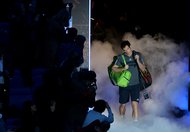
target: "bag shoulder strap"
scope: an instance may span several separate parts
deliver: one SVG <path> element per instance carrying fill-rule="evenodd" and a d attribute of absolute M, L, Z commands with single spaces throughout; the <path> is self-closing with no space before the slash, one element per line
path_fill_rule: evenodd
<path fill-rule="evenodd" d="M 135 58 L 135 54 L 136 54 L 140 53 L 134 50 L 132 52 L 132 56 L 138 68 L 139 73 L 140 71 L 140 69 L 137 62 Z"/>
<path fill-rule="evenodd" d="M 132 52 L 132 56 L 134 59 L 135 61 L 135 56 L 136 54 L 140 54 L 140 53 L 134 50 Z"/>
<path fill-rule="evenodd" d="M 122 53 L 122 58 L 125 65 L 126 65 L 126 61 L 124 55 Z"/>

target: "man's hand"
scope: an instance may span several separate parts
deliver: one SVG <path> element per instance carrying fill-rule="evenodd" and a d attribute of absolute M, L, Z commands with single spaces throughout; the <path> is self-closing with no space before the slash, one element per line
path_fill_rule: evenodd
<path fill-rule="evenodd" d="M 107 101 L 106 103 L 106 108 L 110 108 L 109 104 L 108 103 Z"/>
<path fill-rule="evenodd" d="M 136 54 L 135 57 L 135 58 L 138 62 L 139 59 L 139 55 Z"/>
<path fill-rule="evenodd" d="M 142 71 L 143 71 L 147 70 L 145 69 L 145 65 L 144 64 L 140 62 L 140 58 L 138 54 L 135 55 L 135 60 L 136 60 L 139 67 Z"/>
<path fill-rule="evenodd" d="M 130 67 L 126 64 L 124 68 L 124 70 L 126 70 Z"/>

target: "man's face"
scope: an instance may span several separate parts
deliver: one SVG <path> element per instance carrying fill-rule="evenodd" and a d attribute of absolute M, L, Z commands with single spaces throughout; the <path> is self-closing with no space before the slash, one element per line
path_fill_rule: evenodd
<path fill-rule="evenodd" d="M 131 48 L 126 45 L 123 49 L 124 52 L 128 54 L 131 52 Z"/>

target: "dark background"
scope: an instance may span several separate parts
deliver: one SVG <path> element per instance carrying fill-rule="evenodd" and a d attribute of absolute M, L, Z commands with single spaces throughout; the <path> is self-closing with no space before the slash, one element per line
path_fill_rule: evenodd
<path fill-rule="evenodd" d="M 189 40 L 189 32 L 190 28 L 188 22 L 189 24 L 190 12 L 190 4 L 188 0 L 131 0 L 119 0 L 115 1 L 105 0 L 92 0 L 92 17 L 96 20 L 101 20 L 107 27 L 111 26 L 115 26 L 120 32 L 124 32 L 129 31 L 134 32 L 138 30 L 139 34 L 154 34 L 159 32 L 180 41 Z M 10 7 L 14 0 L 5 0 L 0 5 L 0 21 L 7 21 L 9 16 Z M 54 7 L 50 6 L 47 8 L 56 8 L 56 3 Z M 40 1 L 44 0 L 37 0 Z"/>
<path fill-rule="evenodd" d="M 169 37 L 173 38 L 177 41 L 180 41 L 189 40 L 189 16 L 190 18 L 189 9 L 190 5 L 188 1 L 186 0 L 130 0 L 119 0 L 115 1 L 105 0 L 92 0 L 92 17 L 96 20 L 100 20 L 108 27 L 112 26 L 116 27 L 118 31 L 122 33 L 125 32 L 133 32 L 139 35 L 139 37 L 144 34 L 151 34 L 153 35 L 157 33 L 161 33 L 164 34 Z"/>

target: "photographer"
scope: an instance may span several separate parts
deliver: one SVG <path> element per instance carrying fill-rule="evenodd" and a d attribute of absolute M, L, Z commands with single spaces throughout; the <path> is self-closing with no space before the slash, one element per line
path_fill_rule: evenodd
<path fill-rule="evenodd" d="M 101 99 L 98 100 L 96 100 L 94 104 L 94 108 L 88 112 L 84 121 L 83 126 L 84 127 L 88 126 L 89 125 L 96 120 L 99 120 L 100 122 L 100 124 L 105 124 L 106 122 L 107 126 L 110 126 L 110 123 L 113 123 L 114 119 L 114 117 L 111 109 L 108 103 L 105 101 Z M 106 108 L 108 112 L 108 116 L 104 115 L 103 113 L 105 110 Z M 107 127 L 108 129 L 110 128 L 108 127 Z"/>

